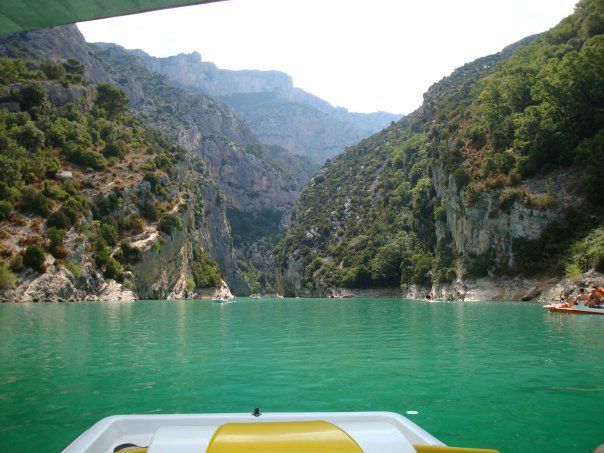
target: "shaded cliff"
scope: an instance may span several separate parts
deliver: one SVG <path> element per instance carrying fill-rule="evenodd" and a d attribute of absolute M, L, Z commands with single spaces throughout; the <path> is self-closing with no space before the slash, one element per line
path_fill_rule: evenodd
<path fill-rule="evenodd" d="M 314 162 L 321 163 L 340 152 L 346 147 L 382 129 L 402 115 L 380 112 L 367 114 L 350 112 L 343 108 L 335 108 L 327 102 L 294 86 L 291 76 L 278 71 L 241 70 L 237 71 L 218 69 L 214 63 L 202 61 L 201 55 L 196 52 L 163 58 L 152 57 L 139 50 L 135 49 L 132 53 L 142 58 L 151 70 L 164 74 L 172 81 L 182 86 L 196 88 L 211 96 L 219 98 L 229 105 L 248 122 L 255 135 L 263 143 L 282 146 L 292 153 L 308 157 Z"/>

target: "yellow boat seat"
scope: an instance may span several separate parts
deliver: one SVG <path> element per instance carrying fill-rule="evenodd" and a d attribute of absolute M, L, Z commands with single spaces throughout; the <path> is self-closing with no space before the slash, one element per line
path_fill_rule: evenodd
<path fill-rule="evenodd" d="M 334 424 L 324 421 L 306 421 L 302 422 L 271 422 L 249 423 L 231 423 L 220 426 L 214 434 L 207 448 L 206 453 L 352 453 L 363 453 L 361 447 L 344 431 Z M 412 445 L 417 453 L 500 453 L 495 450 L 425 445 Z"/>
<path fill-rule="evenodd" d="M 304 422 L 273 422 L 251 423 L 231 423 L 220 426 L 214 434 L 206 451 L 208 453 L 305 453 L 309 452 L 318 453 L 363 453 L 363 451 L 355 441 L 345 432 L 333 424 L 323 421 L 306 421 Z"/>

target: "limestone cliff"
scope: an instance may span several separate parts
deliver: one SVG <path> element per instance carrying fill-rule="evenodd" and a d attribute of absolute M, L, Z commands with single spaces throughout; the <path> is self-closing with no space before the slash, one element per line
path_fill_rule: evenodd
<path fill-rule="evenodd" d="M 214 257 L 232 289 L 241 293 L 249 290 L 237 270 L 226 209 L 217 186 L 210 177 L 204 162 L 192 154 L 173 148 L 169 152 L 177 152 L 176 165 L 150 172 L 151 162 L 158 162 L 158 157 L 169 163 L 170 154 L 157 153 L 157 147 L 168 146 L 164 141 L 151 141 L 151 148 L 138 136 L 136 144 L 147 148 L 140 150 L 131 149 L 120 161 L 108 164 L 108 168 L 83 168 L 68 159 L 58 161 L 63 170 L 48 178 L 42 179 L 44 190 L 37 198 L 46 203 L 49 197 L 55 213 L 30 212 L 20 202 L 20 212 L 4 213 L 0 220 L 1 231 L 0 242 L 2 252 L 17 275 L 12 288 L 0 290 L 0 301 L 52 301 L 161 299 L 226 297 L 232 294 L 224 282 L 198 286 L 199 250 Z M 68 109 L 72 118 L 91 111 L 96 89 L 92 86 L 65 86 L 50 82 L 42 82 L 43 91 L 47 100 L 45 123 L 56 117 L 57 124 L 68 125 L 61 109 Z M 50 251 L 36 271 L 23 262 L 27 245 L 43 246 Z M 28 84 L 8 84 L 0 91 L 5 93 L 28 88 Z M 72 225 L 60 223 L 62 212 L 71 212 L 76 219 Z M 7 192 L 34 190 L 35 185 L 13 185 Z M 19 102 L 13 102 L 15 114 L 30 115 Z M 120 120 L 110 121 L 101 117 L 102 125 L 115 127 L 120 125 Z M 7 180 L 3 174 L 0 185 L 5 198 L 7 190 Z M 73 197 L 61 206 L 67 195 L 54 198 L 52 194 L 65 194 L 64 189 Z M 3 149 L 12 138 L 2 130 Z M 102 231 L 108 231 L 112 241 L 107 247 Z M 81 208 L 80 214 L 68 211 L 67 204 Z M 161 225 L 166 219 L 172 219 L 171 228 Z M 51 245 L 58 232 L 60 244 Z M 16 156 L 13 163 L 18 167 L 21 163 Z M 87 132 L 83 127 L 79 132 L 83 137 Z M 110 254 L 101 260 L 101 252 Z M 7 161 L 3 158 L 2 164 L 6 170 Z M 160 209 L 165 213 L 158 219 Z M 3 272 L 8 272 L 3 261 Z"/>
<path fill-rule="evenodd" d="M 170 125 L 169 131 L 182 146 L 200 156 L 207 165 L 212 179 L 218 184 L 225 196 L 225 203 L 230 224 L 242 225 L 242 219 L 256 219 L 252 224 L 237 230 L 236 252 L 238 265 L 251 266 L 261 273 L 267 273 L 274 265 L 271 252 L 275 237 L 282 233 L 288 224 L 290 212 L 301 188 L 314 171 L 314 167 L 289 153 L 265 146 L 257 140 L 244 123 L 226 106 L 198 92 L 172 86 L 163 78 L 153 73 L 153 82 L 149 82 L 150 73 L 137 55 L 133 55 L 118 46 L 106 44 L 92 46 L 99 58 L 122 71 L 130 84 L 139 83 L 143 93 L 140 98 L 145 100 L 142 109 L 147 118 L 158 127 L 166 129 L 166 124 Z M 145 105 L 153 102 L 163 106 L 149 111 Z M 217 113 L 221 116 L 214 119 L 207 114 Z M 272 223 L 266 224 L 265 219 L 272 219 Z"/>

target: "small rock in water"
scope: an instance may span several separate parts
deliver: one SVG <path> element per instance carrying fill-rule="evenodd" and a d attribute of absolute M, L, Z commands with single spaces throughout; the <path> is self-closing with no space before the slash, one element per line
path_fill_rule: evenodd
<path fill-rule="evenodd" d="M 409 415 L 414 415 L 418 414 L 418 411 L 412 410 L 410 410 L 405 413 Z"/>

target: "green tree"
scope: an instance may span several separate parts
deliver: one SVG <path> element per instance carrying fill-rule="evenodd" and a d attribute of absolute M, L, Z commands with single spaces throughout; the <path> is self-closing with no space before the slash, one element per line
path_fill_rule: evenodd
<path fill-rule="evenodd" d="M 35 106 L 39 106 L 47 99 L 47 95 L 45 90 L 40 84 L 36 83 L 31 83 L 23 87 L 20 91 L 20 99 L 21 109 L 25 111 L 29 110 Z"/>
<path fill-rule="evenodd" d="M 32 188 L 27 187 L 22 191 L 21 200 L 21 208 L 26 211 L 38 214 L 43 217 L 47 217 L 50 213 L 50 207 L 48 199 L 40 192 Z"/>
<path fill-rule="evenodd" d="M 9 201 L 1 200 L 0 201 L 0 220 L 3 220 L 9 217 L 13 210 L 13 205 Z"/>
<path fill-rule="evenodd" d="M 67 256 L 68 252 L 63 245 L 64 232 L 55 227 L 50 227 L 46 232 L 46 236 L 50 243 L 50 250 L 51 254 L 57 258 L 63 258 Z"/>
<path fill-rule="evenodd" d="M 432 282 L 430 275 L 432 268 L 432 257 L 426 254 L 422 254 L 415 258 L 415 263 L 412 278 L 412 282 L 416 284 L 425 285 L 430 285 Z"/>
<path fill-rule="evenodd" d="M 80 61 L 73 57 L 69 57 L 66 62 L 63 63 L 66 73 L 66 80 L 78 84 L 84 82 L 84 66 Z"/>
<path fill-rule="evenodd" d="M 11 270 L 2 264 L 0 267 L 0 290 L 15 289 L 17 280 L 16 277 Z"/>
<path fill-rule="evenodd" d="M 379 248 L 375 256 L 371 262 L 371 275 L 373 280 L 381 286 L 395 286 L 399 284 L 400 280 L 400 267 L 402 258 L 401 249 L 401 245 L 397 242 L 391 242 Z"/>
<path fill-rule="evenodd" d="M 171 213 L 167 213 L 162 215 L 159 225 L 159 230 L 169 235 L 171 235 L 174 231 L 178 231 L 182 230 L 183 226 L 182 222 L 179 216 Z"/>
<path fill-rule="evenodd" d="M 65 77 L 66 73 L 65 67 L 61 64 L 55 63 L 51 61 L 47 60 L 40 64 L 40 68 L 49 80 L 56 80 L 60 81 Z"/>
<path fill-rule="evenodd" d="M 103 275 L 107 278 L 115 279 L 117 281 L 123 281 L 123 277 L 121 264 L 113 257 L 109 257 L 106 263 L 105 263 Z"/>
<path fill-rule="evenodd" d="M 105 157 L 115 157 L 121 159 L 126 156 L 127 150 L 126 145 L 121 141 L 112 141 L 107 143 L 102 152 Z"/>
<path fill-rule="evenodd" d="M 500 150 L 510 145 L 513 132 L 509 117 L 511 110 L 507 103 L 498 79 L 491 81 L 483 92 L 479 96 L 478 101 L 480 106 L 479 111 L 486 124 L 490 137 L 490 142 L 495 150 Z"/>
<path fill-rule="evenodd" d="M 365 265 L 361 265 L 350 268 L 342 279 L 342 283 L 344 287 L 353 288 L 367 288 L 372 286 L 372 277 L 370 272 Z"/>
<path fill-rule="evenodd" d="M 119 240 L 119 233 L 117 229 L 114 225 L 108 224 L 101 224 L 99 232 L 100 236 L 105 240 L 107 244 L 111 246 L 115 246 Z"/>
<path fill-rule="evenodd" d="M 27 68 L 22 60 L 18 59 L 13 59 L 5 57 L 0 57 L 0 84 L 4 85 L 16 82 L 20 80 L 23 75 L 27 73 Z"/>
<path fill-rule="evenodd" d="M 19 144 L 30 151 L 34 151 L 44 145 L 45 141 L 45 133 L 36 127 L 35 123 L 31 121 L 27 121 L 24 125 L 16 128 L 12 131 L 15 138 Z"/>
<path fill-rule="evenodd" d="M 418 181 L 412 192 L 412 204 L 414 211 L 423 218 L 428 218 L 432 217 L 432 207 L 431 203 L 432 185 L 430 178 L 424 177 Z"/>
<path fill-rule="evenodd" d="M 576 158 L 576 163 L 582 167 L 581 183 L 584 192 L 590 201 L 600 205 L 604 204 L 604 191 L 602 187 L 602 164 L 604 160 L 604 127 L 593 138 L 583 140 L 581 144 L 577 147 Z"/>
<path fill-rule="evenodd" d="M 72 224 L 68 216 L 64 212 L 64 211 L 60 209 L 49 215 L 47 222 L 47 226 L 58 229 L 67 229 L 71 228 Z"/>
<path fill-rule="evenodd" d="M 216 288 L 221 286 L 222 282 L 222 278 L 220 274 L 220 270 L 217 264 L 206 252 L 199 248 L 194 248 L 194 260 L 191 271 L 196 287 L 201 289 L 210 288 Z"/>
<path fill-rule="evenodd" d="M 105 111 L 109 117 L 113 117 L 125 110 L 128 100 L 124 91 L 107 83 L 101 83 L 97 85 L 97 92 L 95 101 L 97 106 Z"/>
<path fill-rule="evenodd" d="M 41 273 L 45 273 L 46 269 L 44 264 L 45 260 L 45 254 L 44 250 L 41 246 L 37 245 L 33 245 L 27 247 L 24 253 L 23 259 L 24 265 L 33 269 Z"/>

